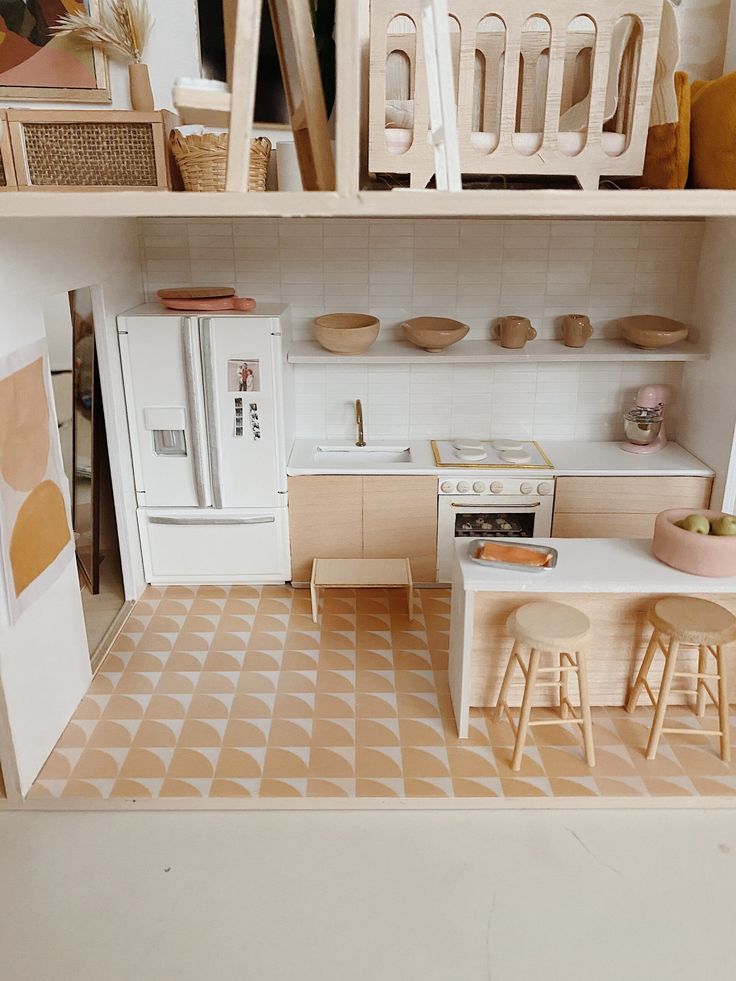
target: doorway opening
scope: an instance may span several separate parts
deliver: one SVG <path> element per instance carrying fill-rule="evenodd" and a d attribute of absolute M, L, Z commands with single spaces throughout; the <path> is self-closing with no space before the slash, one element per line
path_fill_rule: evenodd
<path fill-rule="evenodd" d="M 78 572 L 88 645 L 94 668 L 105 653 L 128 613 L 123 583 L 103 406 L 95 341 L 95 326 L 91 288 L 85 287 L 47 297 L 44 303 L 44 316 L 58 428 L 65 473 L 69 482 L 71 509 Z"/>

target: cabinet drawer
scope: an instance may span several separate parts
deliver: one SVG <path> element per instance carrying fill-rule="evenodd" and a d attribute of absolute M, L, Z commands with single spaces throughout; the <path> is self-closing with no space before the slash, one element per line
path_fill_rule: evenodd
<path fill-rule="evenodd" d="M 616 513 L 612 514 L 594 513 L 579 513 L 573 514 L 562 513 L 554 515 L 552 537 L 570 538 L 652 538 L 656 514 L 632 513 Z"/>
<path fill-rule="evenodd" d="M 712 478 L 702 477 L 561 477 L 556 480 L 555 513 L 588 514 L 655 514 L 667 509 L 680 507 L 707 508 L 710 501 Z"/>
<path fill-rule="evenodd" d="M 287 513 L 285 509 L 274 511 L 233 511 L 204 513 L 199 509 L 181 509 L 175 510 L 139 509 L 138 515 L 147 581 L 153 583 L 240 583 L 283 582 L 290 578 Z"/>

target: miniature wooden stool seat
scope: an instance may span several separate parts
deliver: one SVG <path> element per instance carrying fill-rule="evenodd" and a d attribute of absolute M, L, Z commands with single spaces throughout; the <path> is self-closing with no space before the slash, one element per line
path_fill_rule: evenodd
<path fill-rule="evenodd" d="M 654 760 L 662 733 L 685 733 L 689 735 L 719 736 L 721 760 L 730 761 L 729 708 L 724 647 L 736 640 L 736 616 L 717 603 L 693 597 L 672 596 L 655 601 L 647 616 L 653 629 L 643 660 L 626 706 L 627 712 L 634 712 L 643 688 L 655 709 L 647 750 L 647 759 Z M 690 728 L 665 727 L 664 722 L 669 696 L 676 693 L 695 695 L 695 712 L 698 717 L 704 717 L 706 694 L 718 709 L 719 729 L 694 730 Z M 649 683 L 648 676 L 654 657 L 658 650 L 664 655 L 665 663 L 660 688 L 656 700 Z M 679 652 L 682 646 L 698 648 L 697 671 L 675 671 Z M 695 680 L 694 688 L 671 689 L 675 677 Z M 715 660 L 715 672 L 707 672 L 709 653 Z M 716 691 L 711 685 L 712 680 L 718 682 Z"/>
<path fill-rule="evenodd" d="M 515 734 L 515 743 L 512 761 L 512 770 L 519 770 L 529 727 L 554 724 L 577 725 L 582 728 L 586 761 L 590 767 L 595 765 L 595 758 L 588 690 L 587 667 L 584 650 L 590 640 L 591 626 L 589 619 L 580 611 L 564 604 L 549 602 L 533 602 L 523 606 L 512 613 L 507 622 L 507 628 L 514 642 L 505 670 L 495 709 L 496 721 L 500 720 L 505 711 Z M 530 721 L 532 702 L 536 689 L 545 687 L 558 689 L 560 718 Z M 518 724 L 514 722 L 507 702 L 508 692 L 517 662 L 526 680 Z M 577 675 L 580 706 L 579 714 L 568 698 L 567 679 L 570 672 Z M 552 653 L 559 661 L 550 667 L 540 667 L 542 653 Z M 552 673 L 558 676 L 555 680 L 538 681 L 539 676 Z M 525 649 L 528 650 L 528 662 L 523 661 Z"/>
<path fill-rule="evenodd" d="M 410 560 L 406 558 L 380 559 L 322 559 L 318 558 L 313 561 L 310 587 L 312 606 L 312 614 L 314 622 L 318 622 L 319 588 L 407 588 L 409 620 L 414 620 L 414 608 L 413 585 Z"/>

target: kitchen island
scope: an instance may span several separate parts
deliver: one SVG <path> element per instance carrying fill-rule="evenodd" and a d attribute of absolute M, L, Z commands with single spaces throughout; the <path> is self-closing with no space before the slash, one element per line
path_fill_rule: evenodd
<path fill-rule="evenodd" d="M 709 598 L 736 613 L 736 578 L 714 579 L 685 574 L 665 565 L 652 556 L 650 540 L 610 539 L 539 539 L 527 540 L 528 544 L 551 546 L 559 552 L 557 567 L 539 572 L 498 570 L 482 566 L 468 558 L 468 540 L 457 541 L 454 567 L 450 633 L 449 681 L 459 738 L 467 738 L 471 707 L 494 706 L 511 643 L 504 626 L 509 615 L 526 601 L 556 601 L 576 607 L 591 619 L 594 636 L 587 654 L 591 705 L 623 706 L 650 633 L 646 613 L 653 600 L 669 594 L 697 595 Z M 510 692 L 509 704 L 519 704 L 521 697 L 521 677 L 517 676 Z M 736 692 L 736 652 L 729 665 L 730 692 Z M 552 694 L 541 691 L 539 704 L 552 704 Z M 661 660 L 652 670 L 651 681 L 658 685 Z M 695 652 L 685 652 L 682 661 L 683 666 Z M 671 701 L 686 700 L 688 696 L 672 696 Z"/>

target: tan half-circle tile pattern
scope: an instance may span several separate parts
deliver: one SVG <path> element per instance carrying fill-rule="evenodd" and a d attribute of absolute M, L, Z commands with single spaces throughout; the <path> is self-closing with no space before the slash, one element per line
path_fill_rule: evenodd
<path fill-rule="evenodd" d="M 380 590 L 327 596 L 324 630 L 310 621 L 308 596 L 300 591 L 268 587 L 151 587 L 137 606 L 33 788 L 30 796 L 125 800 L 228 799 L 233 806 L 257 799 L 329 800 L 331 807 L 358 800 L 462 801 L 511 799 L 532 804 L 556 798 L 569 801 L 683 798 L 736 799 L 736 764 L 723 764 L 713 742 L 689 735 L 664 737 L 656 761 L 646 761 L 644 752 L 653 711 L 642 707 L 632 716 L 619 709 L 593 709 L 598 766 L 591 770 L 584 763 L 577 734 L 559 726 L 538 727 L 529 738 L 520 772 L 510 770 L 514 734 L 506 721 L 495 723 L 489 710 L 473 709 L 468 740 L 458 740 L 450 700 L 447 668 L 449 593 L 443 590 L 418 590 L 419 623 L 409 624 L 400 601 Z M 674 707 L 672 724 L 702 726 L 687 707 Z M 704 725 L 716 725 L 711 709 Z"/>

